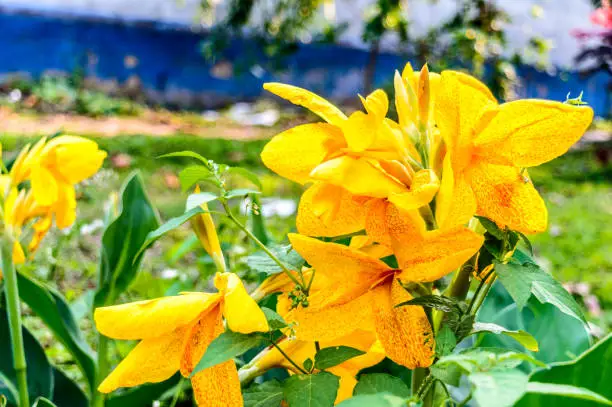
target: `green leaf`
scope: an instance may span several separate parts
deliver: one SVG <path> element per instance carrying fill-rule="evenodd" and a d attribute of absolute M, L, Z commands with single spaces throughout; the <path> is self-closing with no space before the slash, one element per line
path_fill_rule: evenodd
<path fill-rule="evenodd" d="M 508 291 L 515 301 L 520 310 L 525 306 L 532 293 L 541 303 L 549 303 L 555 306 L 562 312 L 581 321 L 586 323 L 584 316 L 580 307 L 573 298 L 554 277 L 547 273 L 536 265 L 532 263 L 519 264 L 514 262 L 506 264 L 496 263 L 495 268 L 500 281 Z"/>
<path fill-rule="evenodd" d="M 503 241 L 505 238 L 505 232 L 499 228 L 497 224 L 491 220 L 487 218 L 479 216 L 475 216 L 483 227 L 484 227 L 487 232 L 497 239 Z"/>
<path fill-rule="evenodd" d="M 281 384 L 278 380 L 271 380 L 263 383 L 254 385 L 243 391 L 244 407 L 279 407 L 283 399 L 283 388 Z"/>
<path fill-rule="evenodd" d="M 405 398 L 410 397 L 411 392 L 407 385 L 399 378 L 385 373 L 374 373 L 370 374 L 364 374 L 360 376 L 359 381 L 354 388 L 353 395 L 362 395 L 382 393 L 387 393 L 398 397 Z"/>
<path fill-rule="evenodd" d="M 251 349 L 260 346 L 267 340 L 258 333 L 250 334 L 243 334 L 230 331 L 226 331 L 213 340 L 200 360 L 194 369 L 190 377 L 192 377 L 200 371 L 224 362 L 242 354 Z"/>
<path fill-rule="evenodd" d="M 148 233 L 144 242 L 136 255 L 136 258 L 139 258 L 144 251 L 149 247 L 158 239 L 170 231 L 175 229 L 179 227 L 188 221 L 193 217 L 200 214 L 207 213 L 200 206 L 196 206 L 183 214 L 177 217 L 172 218 L 162 225 L 156 229 Z"/>
<path fill-rule="evenodd" d="M 352 358 L 365 354 L 365 352 L 348 346 L 334 346 L 321 349 L 315 354 L 315 369 L 324 370 L 340 364 Z"/>
<path fill-rule="evenodd" d="M 381 393 L 383 394 L 359 395 L 355 396 L 340 403 L 337 407 L 405 407 L 408 405 L 406 399 L 389 394 Z"/>
<path fill-rule="evenodd" d="M 277 274 L 283 271 L 279 265 L 275 262 L 263 251 L 259 251 L 247 257 L 246 261 L 248 266 L 251 270 L 269 275 Z M 291 245 L 287 245 L 283 246 L 273 246 L 268 248 L 290 270 L 300 270 L 305 262 L 303 258 L 294 250 L 293 250 Z"/>
<path fill-rule="evenodd" d="M 445 356 L 451 353 L 457 344 L 457 340 L 455 335 L 448 325 L 444 325 L 441 329 L 436 336 L 436 354 L 439 356 Z"/>
<path fill-rule="evenodd" d="M 522 330 L 532 335 L 538 343 L 540 351 L 536 353 L 528 352 L 539 360 L 547 363 L 568 360 L 585 351 L 590 346 L 590 337 L 585 325 L 581 322 L 563 313 L 551 304 L 543 304 L 533 297 L 529 299 L 525 308 L 520 311 L 501 283 L 495 282 L 478 314 L 478 320 L 483 321 L 489 321 L 515 331 Z M 508 336 L 485 333 L 479 335 L 478 341 L 480 346 L 487 347 L 501 347 L 522 352 L 524 347 Z"/>
<path fill-rule="evenodd" d="M 32 407 L 57 407 L 56 404 L 55 404 L 48 399 L 43 397 L 40 397 L 36 399 Z"/>
<path fill-rule="evenodd" d="M 227 174 L 239 176 L 248 180 L 260 190 L 264 189 L 261 182 L 256 174 L 244 168 L 240 167 L 231 167 L 226 170 Z"/>
<path fill-rule="evenodd" d="M 270 330 L 276 330 L 281 329 L 287 327 L 287 324 L 283 318 L 277 313 L 269 308 L 265 307 L 260 307 L 266 317 Z"/>
<path fill-rule="evenodd" d="M 33 280 L 23 274 L 17 273 L 20 297 L 44 323 L 52 331 L 54 335 L 71 354 L 83 373 L 90 388 L 95 388 L 95 358 L 94 353 L 83 337 L 78 325 L 77 321 L 65 299 L 53 289 Z"/>
<path fill-rule="evenodd" d="M 225 199 L 241 198 L 247 195 L 252 194 L 261 194 L 261 192 L 257 190 L 244 188 L 240 188 L 242 189 L 235 189 L 228 191 L 225 195 Z"/>
<path fill-rule="evenodd" d="M 22 330 L 27 368 L 26 372 L 27 376 L 28 392 L 31 398 L 42 397 L 51 398 L 53 387 L 53 374 L 51 366 L 43 348 L 30 331 L 23 327 Z M 13 360 L 8 318 L 6 309 L 0 307 L 0 373 L 5 381 L 10 384 L 5 387 L 0 386 L 0 391 L 8 399 L 11 404 L 15 405 L 16 401 L 13 397 L 12 391 L 4 391 L 8 388 L 16 388 L 16 378 L 13 366 Z"/>
<path fill-rule="evenodd" d="M 312 359 L 308 358 L 303 362 L 303 366 L 304 368 L 307 372 L 311 372 L 313 367 L 313 363 Z"/>
<path fill-rule="evenodd" d="M 559 396 L 588 401 L 591 401 L 606 405 L 612 405 L 612 401 L 596 393 L 582 387 L 577 387 L 569 385 L 548 383 L 530 382 L 527 385 L 527 393 L 530 393 Z"/>
<path fill-rule="evenodd" d="M 4 406 L 8 405 L 8 401 L 12 400 L 15 404 L 18 399 L 18 390 L 15 384 L 10 380 L 0 371 L 0 407 L 4 407 Z"/>
<path fill-rule="evenodd" d="M 102 245 L 100 271 L 100 279 L 101 283 L 95 297 L 95 305 L 100 306 L 114 303 L 117 297 L 126 290 L 135 277 L 138 270 L 142 256 L 141 248 L 147 239 L 150 232 L 158 228 L 160 224 L 156 210 L 150 201 L 145 191 L 142 178 L 135 172 L 128 178 L 122 192 L 121 213 L 106 229 L 102 238 Z"/>
<path fill-rule="evenodd" d="M 61 371 L 54 366 L 53 371 L 54 384 L 52 401 L 59 407 L 88 407 L 90 404 L 89 400 L 85 394 L 77 384 L 69 378 Z"/>
<path fill-rule="evenodd" d="M 526 235 L 520 232 L 516 231 L 516 232 L 523 241 L 525 244 L 531 256 L 533 256 L 534 252 L 533 247 L 531 242 Z"/>
<path fill-rule="evenodd" d="M 538 352 L 539 348 L 537 340 L 530 334 L 522 330 L 510 330 L 494 323 L 475 322 L 473 326 L 473 330 L 471 334 L 476 334 L 484 332 L 489 332 L 495 334 L 502 334 L 511 337 L 522 345 L 527 349 L 533 352 Z"/>
<path fill-rule="evenodd" d="M 612 399 L 612 353 L 612 333 L 608 335 L 578 357 L 571 361 L 551 364 L 548 369 L 535 371 L 530 377 L 530 382 L 571 386 L 585 389 L 609 400 Z M 568 394 L 560 394 L 555 391 L 548 394 L 539 393 L 535 394 L 526 394 L 516 406 L 521 407 L 589 407 L 595 405 L 592 401 L 568 398 Z"/>
<path fill-rule="evenodd" d="M 142 385 L 133 388 L 127 389 L 120 393 L 114 393 L 105 401 L 105 407 L 148 407 L 152 406 L 154 401 L 158 400 L 169 390 L 176 386 L 182 377 L 179 372 L 167 380 L 159 383 L 147 384 Z"/>
<path fill-rule="evenodd" d="M 473 396 L 480 406 L 512 407 L 514 403 L 520 399 L 527 389 L 528 376 L 524 373 L 518 370 L 510 370 L 494 371 L 473 373 L 468 376 L 468 380 L 474 387 Z"/>
<path fill-rule="evenodd" d="M 209 192 L 201 192 L 199 193 L 190 194 L 187 199 L 186 204 L 186 213 L 197 207 L 199 207 L 204 204 L 206 204 L 219 198 L 219 196 L 213 193 Z"/>
<path fill-rule="evenodd" d="M 181 151 L 179 152 L 175 152 L 162 155 L 161 155 L 156 158 L 163 158 L 182 157 L 193 158 L 198 160 L 205 164 L 207 167 L 209 164 L 208 160 L 199 154 L 191 151 Z"/>
<path fill-rule="evenodd" d="M 428 308 L 431 308 L 445 312 L 460 312 L 461 310 L 457 301 L 457 300 L 448 297 L 437 295 L 424 295 L 426 296 L 417 297 L 410 300 L 401 303 L 395 306 L 398 307 L 412 305 L 420 306 Z"/>
<path fill-rule="evenodd" d="M 8 402 L 7 398 L 4 395 L 0 394 L 0 407 L 6 407 Z"/>
<path fill-rule="evenodd" d="M 181 170 L 179 174 L 179 178 L 181 186 L 183 192 L 187 191 L 197 183 L 201 181 L 207 181 L 209 182 L 214 179 L 212 172 L 205 166 L 199 165 L 191 165 L 193 166 L 188 166 Z"/>
<path fill-rule="evenodd" d="M 325 372 L 321 372 L 316 374 L 308 374 L 294 375 L 290 377 L 285 381 L 284 390 L 285 399 L 290 407 L 332 407 L 336 398 L 339 385 L 339 378 L 331 373 Z"/>

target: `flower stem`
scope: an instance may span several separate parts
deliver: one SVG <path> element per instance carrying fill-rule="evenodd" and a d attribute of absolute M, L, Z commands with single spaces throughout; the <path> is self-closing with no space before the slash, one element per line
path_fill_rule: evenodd
<path fill-rule="evenodd" d="M 108 347 L 109 343 L 108 338 L 98 332 L 97 337 L 98 341 L 97 358 L 97 362 L 96 381 L 95 386 L 97 387 L 91 389 L 92 397 L 92 407 L 104 407 L 105 401 L 105 395 L 97 390 L 97 388 L 102 382 L 108 373 L 109 368 L 108 359 Z"/>
<path fill-rule="evenodd" d="M 5 234 L 1 246 L 2 268 L 6 280 L 5 289 L 9 323 L 13 360 L 13 365 L 15 372 L 17 383 L 19 402 L 19 407 L 30 407 L 29 400 L 26 370 L 27 366 L 25 356 L 20 309 L 18 285 L 16 271 L 13 264 L 12 251 L 14 243 L 13 239 Z"/>
<path fill-rule="evenodd" d="M 247 228 L 236 218 L 226 201 L 221 201 L 227 215 L 233 222 L 239 228 L 251 239 L 270 257 L 297 286 L 305 288 L 302 283 L 301 283 L 293 276 L 291 272 L 279 258 L 267 248 L 268 247 L 264 244 Z"/>
<path fill-rule="evenodd" d="M 308 372 L 302 368 L 287 355 L 274 341 L 271 341 L 271 344 L 286 358 L 288 362 L 296 368 L 300 373 L 304 374 L 308 374 Z"/>

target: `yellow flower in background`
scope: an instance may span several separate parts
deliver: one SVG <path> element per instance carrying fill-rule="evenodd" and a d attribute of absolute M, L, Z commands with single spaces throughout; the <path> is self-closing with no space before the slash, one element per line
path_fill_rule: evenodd
<path fill-rule="evenodd" d="M 205 352 L 209 344 L 224 331 L 223 317 L 232 331 L 241 333 L 268 332 L 268 325 L 265 316 L 259 307 L 249 296 L 239 278 L 232 273 L 216 273 L 215 284 L 219 293 L 185 293 L 181 295 L 100 308 L 96 309 L 94 317 L 97 328 L 104 335 L 115 339 L 140 340 L 138 344 L 104 381 L 99 386 L 99 392 L 108 393 L 120 387 L 132 387 L 145 383 L 165 381 L 178 371 L 185 377 L 189 376 Z M 200 405 L 242 406 L 242 397 L 235 362 L 231 360 L 199 372 L 191 380 L 196 402 Z"/>
<path fill-rule="evenodd" d="M 547 223 L 547 211 L 543 201 L 533 186 L 525 169 L 547 162 L 565 153 L 585 132 L 593 118 L 592 108 L 544 100 L 529 99 L 510 102 L 499 105 L 487 87 L 476 79 L 468 75 L 452 71 L 446 71 L 442 73 L 436 104 L 436 123 L 445 141 L 448 152 L 445 159 L 441 187 L 437 202 L 436 217 L 442 228 L 466 223 L 475 213 L 493 220 L 501 227 L 505 227 L 525 233 L 535 233 L 545 230 Z"/>
<path fill-rule="evenodd" d="M 466 229 L 458 229 L 451 233 L 437 231 L 422 235 L 414 230 L 415 226 L 411 225 L 401 217 L 397 217 L 397 229 L 389 233 L 403 233 L 401 252 L 395 252 L 401 269 L 392 269 L 380 260 L 354 248 L 334 243 L 327 243 L 301 235 L 291 234 L 289 238 L 293 247 L 312 267 L 315 276 L 308 299 L 310 306 L 291 309 L 291 301 L 286 293 L 279 297 L 277 309 L 289 324 L 295 322 L 294 331 L 297 338 L 306 341 L 333 341 L 348 335 L 357 329 L 376 332 L 387 356 L 397 363 L 410 368 L 429 366 L 432 362 L 434 341 L 432 331 L 424 310 L 419 306 L 394 307 L 399 303 L 411 300 L 411 296 L 399 283 L 434 281 L 456 268 L 472 256 L 482 244 L 482 237 Z"/>
<path fill-rule="evenodd" d="M 376 365 L 384 359 L 385 354 L 374 332 L 356 330 L 350 334 L 334 341 L 319 343 L 321 349 L 336 346 L 348 346 L 360 350 L 366 353 L 325 370 L 339 377 L 339 386 L 335 402 L 337 404 L 352 396 L 354 388 L 357 383 L 356 376 L 362 369 Z M 276 347 L 268 347 L 258 354 L 244 367 L 240 369 L 239 375 L 249 374 L 251 370 L 261 374 L 273 368 L 279 367 L 287 369 L 293 374 L 301 374 Z M 311 341 L 305 341 L 289 338 L 284 338 L 276 345 L 290 358 L 301 366 L 305 360 L 310 359 L 314 362 L 316 351 L 315 343 Z"/>
<path fill-rule="evenodd" d="M 204 203 L 199 206 L 206 212 L 191 218 L 192 227 L 205 251 L 210 255 L 219 271 L 224 272 L 227 270 L 217 231 L 212 217 L 209 211 L 207 203 Z M 194 193 L 200 193 L 200 188 L 196 186 Z"/>
<path fill-rule="evenodd" d="M 14 163 L 10 173 L 13 185 L 17 185 L 25 180 L 29 180 L 34 198 L 39 206 L 49 207 L 55 218 L 56 225 L 61 229 L 71 226 L 74 222 L 76 215 L 76 201 L 74 185 L 94 175 L 100 168 L 107 153 L 99 149 L 96 142 L 80 137 L 64 135 L 53 138 L 47 142 L 46 138 L 41 139 L 33 147 L 27 146 L 20 153 Z"/>

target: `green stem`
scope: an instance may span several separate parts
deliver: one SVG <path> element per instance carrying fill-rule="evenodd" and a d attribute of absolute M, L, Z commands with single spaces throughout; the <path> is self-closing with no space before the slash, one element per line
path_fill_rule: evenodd
<path fill-rule="evenodd" d="M 251 239 L 270 257 L 297 286 L 305 288 L 291 273 L 291 272 L 277 256 L 268 249 L 266 245 L 261 242 L 257 237 L 236 218 L 226 201 L 221 201 L 222 204 L 226 212 L 226 215 Z"/>
<path fill-rule="evenodd" d="M 282 356 L 286 358 L 289 363 L 294 366 L 297 370 L 303 374 L 308 374 L 308 372 L 302 368 L 289 357 L 274 341 L 271 341 L 271 343 L 279 352 Z"/>
<path fill-rule="evenodd" d="M 25 356 L 20 309 L 18 285 L 16 272 L 13 262 L 12 253 L 14 242 L 6 233 L 1 244 L 2 269 L 6 280 L 5 289 L 9 323 L 13 360 L 13 367 L 14 367 L 19 395 L 19 407 L 30 407 L 29 400 L 26 371 L 27 367 Z"/>
<path fill-rule="evenodd" d="M 412 371 L 411 384 L 412 396 L 418 396 L 419 391 L 424 381 L 428 374 L 427 369 L 425 368 L 416 368 Z"/>
<path fill-rule="evenodd" d="M 102 334 L 98 333 L 97 337 L 98 341 L 97 358 L 96 388 L 91 389 L 92 393 L 92 407 L 104 407 L 105 403 L 105 395 L 96 389 L 100 385 L 107 375 L 109 370 L 108 355 L 109 339 Z"/>
<path fill-rule="evenodd" d="M 174 395 L 171 403 L 169 407 L 174 407 L 177 405 L 178 401 L 179 398 L 182 392 L 182 389 L 184 380 L 181 376 L 181 378 L 178 384 Z"/>
<path fill-rule="evenodd" d="M 486 287 L 484 294 L 485 297 L 492 284 L 487 283 L 488 280 L 494 272 L 494 268 L 492 268 L 481 281 L 475 292 L 473 297 L 468 307 L 467 314 L 474 314 L 478 309 L 484 300 L 484 296 L 481 300 L 480 298 L 482 290 Z M 477 301 L 478 305 L 476 306 Z"/>

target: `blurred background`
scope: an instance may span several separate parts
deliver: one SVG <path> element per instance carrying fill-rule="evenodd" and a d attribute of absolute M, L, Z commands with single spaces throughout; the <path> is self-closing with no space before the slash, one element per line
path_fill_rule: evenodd
<path fill-rule="evenodd" d="M 0 137 L 6 161 L 12 159 L 20 147 L 40 136 L 64 132 L 94 138 L 110 155 L 104 169 L 79 191 L 79 217 L 73 228 L 48 236 L 32 262 L 25 266 L 33 273 L 57 286 L 69 298 L 78 316 L 85 317 L 94 287 L 105 207 L 130 172 L 138 168 L 146 182 L 149 193 L 164 221 L 183 212 L 187 194 L 181 190 L 177 173 L 187 161 L 154 158 L 172 151 L 192 150 L 218 162 L 246 166 L 261 175 L 265 187 L 262 208 L 270 240 L 280 242 L 294 227 L 296 203 L 302 188 L 267 171 L 258 157 L 262 147 L 271 136 L 298 123 L 318 120 L 304 111 L 282 103 L 262 92 L 263 82 L 280 81 L 306 87 L 340 104 L 346 112 L 359 108 L 357 95 L 380 87 L 391 92 L 393 73 L 408 61 L 418 68 L 426 61 L 433 72 L 448 68 L 468 70 L 486 82 L 501 101 L 535 96 L 561 101 L 580 97 L 596 111 L 596 120 L 583 139 L 566 155 L 529 172 L 548 205 L 550 216 L 548 231 L 532 238 L 538 262 L 561 279 L 586 309 L 594 337 L 609 331 L 612 323 L 612 10 L 607 0 L 73 0 L 0 0 Z M 215 267 L 186 225 L 157 243 L 125 299 L 148 298 L 206 286 Z M 232 268 L 248 278 L 250 271 L 244 256 L 251 250 L 244 236 L 217 219 Z M 26 323 L 44 338 L 57 364 L 70 363 L 69 357 L 32 318 Z"/>

